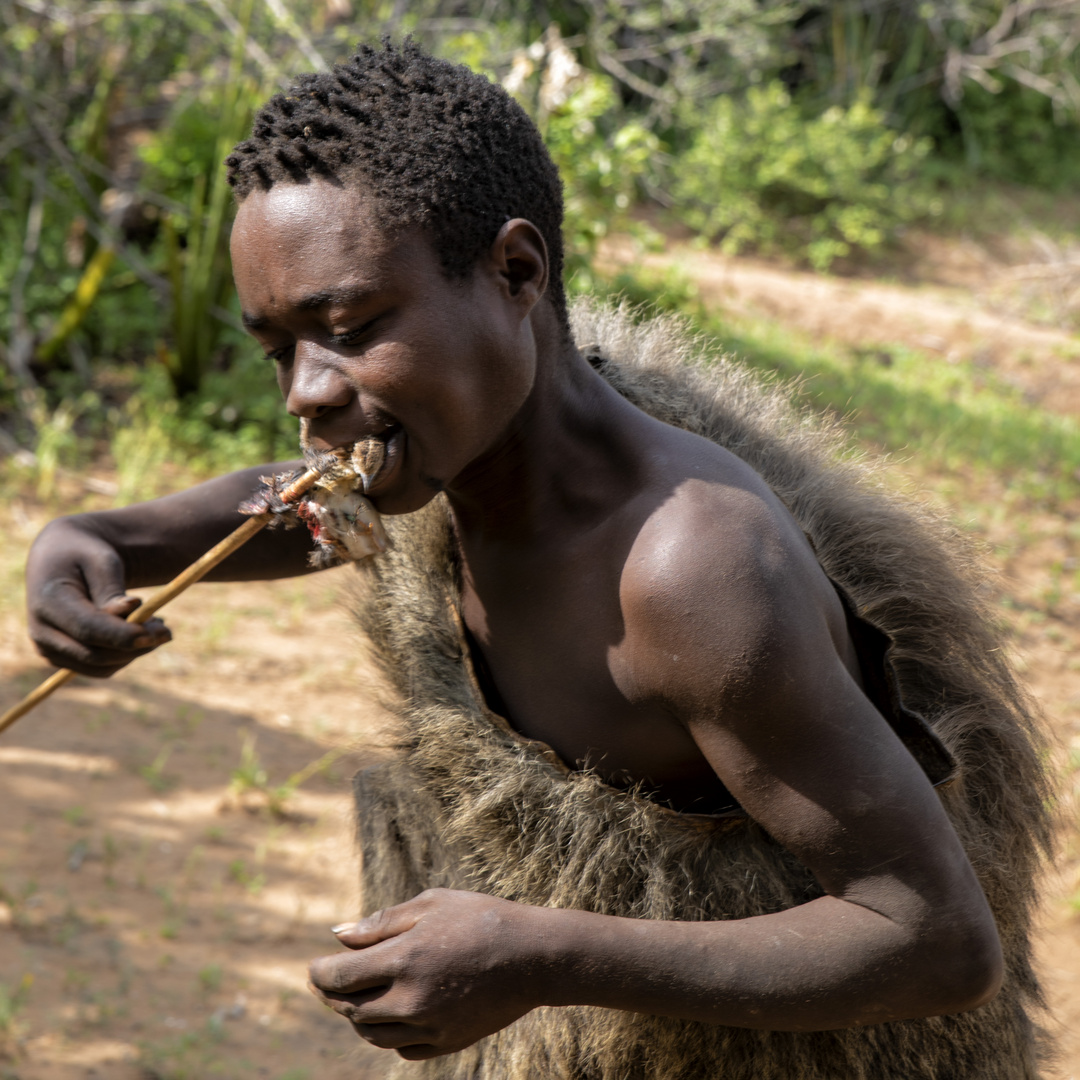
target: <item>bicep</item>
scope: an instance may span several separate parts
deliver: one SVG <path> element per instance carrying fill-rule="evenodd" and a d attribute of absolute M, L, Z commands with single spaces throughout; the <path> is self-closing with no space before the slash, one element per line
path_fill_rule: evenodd
<path fill-rule="evenodd" d="M 769 659 L 738 698 L 686 716 L 687 726 L 706 759 L 751 816 L 811 870 L 827 893 L 882 910 L 884 900 L 918 905 L 943 900 L 962 881 L 965 891 L 974 881 L 964 853 L 937 796 L 916 761 L 863 693 L 834 652 L 820 647 Z"/>
<path fill-rule="evenodd" d="M 912 912 L 934 903 L 982 904 L 981 891 L 938 797 L 915 759 L 862 691 L 840 602 L 794 522 L 763 498 L 726 503 L 689 515 L 687 527 L 652 543 L 624 579 L 623 597 L 630 650 L 642 697 L 661 702 L 687 728 L 704 757 L 749 815 L 811 870 L 827 893 L 877 908 L 881 897 Z"/>

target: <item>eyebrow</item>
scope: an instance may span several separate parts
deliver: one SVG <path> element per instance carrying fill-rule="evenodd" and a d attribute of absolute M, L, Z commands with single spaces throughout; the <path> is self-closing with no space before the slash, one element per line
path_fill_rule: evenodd
<path fill-rule="evenodd" d="M 303 297 L 297 301 L 296 306 L 298 310 L 313 310 L 332 305 L 346 306 L 362 302 L 371 294 L 371 289 L 359 286 L 337 290 L 319 291 Z"/>
<path fill-rule="evenodd" d="M 305 311 L 316 310 L 330 305 L 347 306 L 359 303 L 367 299 L 373 290 L 360 286 L 342 289 L 318 291 L 300 298 L 295 305 L 297 310 Z M 263 329 L 270 324 L 270 319 L 264 316 L 243 312 L 241 318 L 242 324 L 247 330 L 254 331 Z"/>

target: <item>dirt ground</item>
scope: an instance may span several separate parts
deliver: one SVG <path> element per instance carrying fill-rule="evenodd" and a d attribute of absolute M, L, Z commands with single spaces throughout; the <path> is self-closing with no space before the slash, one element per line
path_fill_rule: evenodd
<path fill-rule="evenodd" d="M 351 573 L 344 569 L 293 582 L 199 586 L 169 607 L 175 641 L 104 684 L 78 679 L 0 738 L 0 774 L 6 809 L 0 817 L 0 1080 L 187 1080 L 201 1077 L 344 1080 L 382 1077 L 390 1059 L 358 1042 L 346 1025 L 305 991 L 305 962 L 334 946 L 328 927 L 356 913 L 357 893 L 349 814 L 349 775 L 384 752 L 388 737 L 377 691 L 341 604 Z M 703 299 L 734 311 L 767 313 L 838 344 L 903 342 L 925 350 L 928 364 L 951 352 L 995 365 L 1049 408 L 1080 414 L 1080 368 L 1075 337 L 1009 315 L 984 288 L 990 272 L 951 282 L 949 266 L 971 255 L 943 251 L 917 286 L 821 278 L 750 260 L 723 259 L 688 250 L 674 257 L 700 282 Z M 1080 504 L 1067 513 L 995 514 L 968 526 L 985 541 L 1018 664 L 1057 734 L 1065 820 L 1061 859 L 1047 883 L 1039 955 L 1064 1053 L 1054 1078 L 1080 1077 L 1080 832 L 1077 828 L 1076 785 L 1080 761 Z M 26 640 L 21 605 L 21 562 L 46 513 L 27 498 L 5 507 L 0 529 L 0 710 L 38 683 L 46 670 Z M 309 765 L 313 774 L 294 790 L 280 788 Z"/>

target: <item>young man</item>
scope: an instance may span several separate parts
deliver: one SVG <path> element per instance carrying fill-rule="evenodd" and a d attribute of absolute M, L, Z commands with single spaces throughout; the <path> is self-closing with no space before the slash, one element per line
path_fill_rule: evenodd
<path fill-rule="evenodd" d="M 579 312 L 574 337 L 562 286 L 561 185 L 534 126 L 501 88 L 408 45 L 367 49 L 329 75 L 306 76 L 264 108 L 228 163 L 239 202 L 232 257 L 245 323 L 275 365 L 286 404 L 316 451 L 380 437 L 387 453 L 367 492 L 389 522 L 396 546 L 366 569 L 365 624 L 401 694 L 405 757 L 357 784 L 369 917 L 334 929 L 346 950 L 311 964 L 313 989 L 374 1045 L 395 1049 L 423 1077 L 875 1078 L 1036 1076 L 1027 923 L 1038 844 L 1045 839 L 1041 780 L 1027 717 L 969 588 L 929 529 L 829 459 L 833 447 L 735 369 L 695 370 L 668 328 L 634 328 L 613 313 Z M 264 465 L 149 504 L 54 521 L 36 542 L 27 571 L 34 639 L 50 661 L 103 676 L 169 638 L 160 620 L 129 627 L 127 588 L 163 582 L 233 526 Z M 262 533 L 216 573 L 217 579 L 268 578 L 304 572 L 308 545 L 300 530 Z"/>

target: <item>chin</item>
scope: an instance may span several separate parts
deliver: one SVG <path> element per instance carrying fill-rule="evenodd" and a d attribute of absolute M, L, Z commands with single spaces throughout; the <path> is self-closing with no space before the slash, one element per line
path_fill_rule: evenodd
<path fill-rule="evenodd" d="M 381 516 L 395 516 L 416 512 L 431 502 L 441 490 L 420 481 L 415 481 L 407 485 L 405 490 L 384 492 L 370 497 L 370 501 Z"/>

